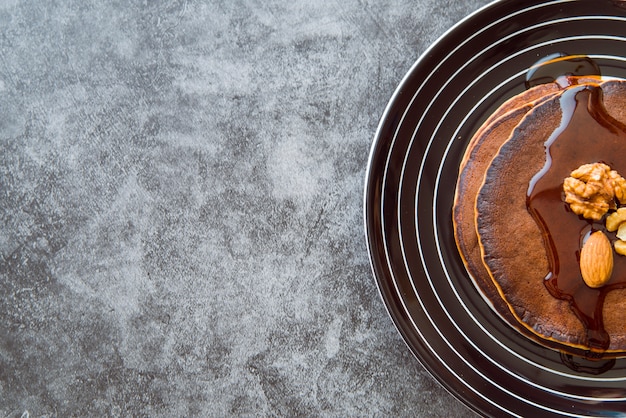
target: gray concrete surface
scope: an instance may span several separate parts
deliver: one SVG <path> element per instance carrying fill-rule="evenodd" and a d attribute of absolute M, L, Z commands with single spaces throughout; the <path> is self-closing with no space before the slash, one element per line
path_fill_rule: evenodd
<path fill-rule="evenodd" d="M 362 225 L 362 189 L 368 153 L 382 111 L 401 78 L 428 45 L 463 16 L 485 4 L 486 0 L 340 1 L 149 1 L 3 0 L 0 7 L 0 417 L 45 416 L 467 416 L 471 412 L 439 386 L 409 352 L 388 317 L 370 272 Z"/>

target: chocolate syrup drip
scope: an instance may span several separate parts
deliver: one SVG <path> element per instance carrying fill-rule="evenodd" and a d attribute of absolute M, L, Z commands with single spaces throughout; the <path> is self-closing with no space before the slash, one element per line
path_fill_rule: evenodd
<path fill-rule="evenodd" d="M 606 294 L 612 290 L 626 287 L 626 257 L 615 254 L 613 275 L 606 285 L 597 289 L 590 288 L 583 281 L 579 266 L 580 251 L 585 240 L 593 231 L 602 230 L 613 243 L 616 234 L 607 232 L 603 220 L 595 222 L 583 218 L 571 212 L 564 200 L 563 181 L 575 169 L 584 164 L 599 162 L 605 163 L 622 175 L 626 174 L 626 126 L 609 115 L 603 105 L 602 90 L 596 85 L 580 85 L 566 90 L 560 97 L 562 116 L 561 124 L 546 142 L 546 164 L 530 181 L 527 197 L 527 208 L 541 229 L 548 254 L 550 271 L 543 283 L 554 297 L 568 301 L 571 309 L 583 324 L 587 334 L 587 345 L 593 353 L 601 353 L 609 347 L 610 339 L 603 322 L 603 307 Z"/>
<path fill-rule="evenodd" d="M 584 55 L 571 55 L 563 53 L 554 53 L 540 60 L 527 70 L 525 82 L 526 88 L 530 88 L 538 85 L 552 82 L 556 82 L 563 87 L 568 87 L 573 82 L 577 82 L 571 76 L 575 76 L 596 77 L 600 78 L 601 74 L 601 69 L 592 59 Z"/>

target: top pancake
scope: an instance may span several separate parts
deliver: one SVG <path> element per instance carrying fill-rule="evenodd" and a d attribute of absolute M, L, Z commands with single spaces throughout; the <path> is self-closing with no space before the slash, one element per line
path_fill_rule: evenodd
<path fill-rule="evenodd" d="M 501 144 L 497 153 L 484 172 L 484 181 L 476 195 L 475 206 L 475 225 L 484 264 L 499 297 L 493 296 L 493 287 L 489 298 L 500 313 L 505 305 L 516 322 L 511 322 L 508 314 L 503 315 L 508 322 L 525 333 L 529 331 L 547 345 L 586 350 L 586 332 L 581 322 L 570 308 L 568 302 L 553 297 L 542 283 L 549 271 L 548 259 L 541 231 L 527 209 L 527 192 L 531 179 L 546 164 L 545 142 L 561 124 L 562 112 L 559 93 L 548 97 L 527 111 Z M 604 327 L 611 337 L 611 341 L 608 352 L 620 353 L 626 351 L 626 321 L 621 312 L 626 312 L 626 290 L 616 290 L 608 293 L 604 306 Z M 609 81 L 600 84 L 604 95 L 604 103 L 607 113 L 622 123 L 626 122 L 626 82 Z M 577 161 L 572 170 L 582 164 L 594 162 L 592 156 L 581 156 L 581 161 Z M 492 136 L 492 146 L 503 138 Z"/>
<path fill-rule="evenodd" d="M 509 137 L 516 126 L 534 107 L 561 94 L 565 89 L 555 82 L 536 86 L 517 95 L 503 103 L 485 122 L 472 138 L 461 162 L 453 209 L 453 217 L 455 238 L 463 261 L 475 284 L 485 299 L 499 315 L 509 322 L 517 321 L 507 305 L 501 298 L 498 290 L 484 265 L 476 232 L 475 211 L 476 196 L 483 182 L 485 172 L 501 146 Z M 571 86 L 599 81 L 597 77 L 570 77 L 566 79 Z M 522 332 L 533 339 L 535 335 L 524 328 Z"/>

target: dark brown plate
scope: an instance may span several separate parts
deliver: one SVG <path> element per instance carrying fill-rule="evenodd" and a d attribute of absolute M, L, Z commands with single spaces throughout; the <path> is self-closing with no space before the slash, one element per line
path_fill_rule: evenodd
<path fill-rule="evenodd" d="M 597 0 L 561 1 L 502 1 L 493 3 L 468 17 L 450 30 L 422 55 L 399 85 L 382 117 L 371 151 L 365 186 L 364 210 L 366 235 L 373 271 L 384 302 L 395 324 L 412 352 L 439 382 L 461 401 L 480 414 L 496 416 L 616 416 L 626 412 L 626 359 L 600 363 L 566 356 L 536 344 L 513 330 L 494 313 L 475 289 L 459 257 L 453 236 L 451 212 L 458 167 L 465 148 L 473 133 L 493 110 L 506 99 L 523 91 L 526 71 L 540 59 L 558 53 L 588 55 L 600 66 L 603 76 L 626 78 L 626 1 Z"/>

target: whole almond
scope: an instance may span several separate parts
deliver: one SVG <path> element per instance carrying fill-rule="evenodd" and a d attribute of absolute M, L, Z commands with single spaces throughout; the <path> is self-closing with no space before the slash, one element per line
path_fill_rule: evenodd
<path fill-rule="evenodd" d="M 609 282 L 613 268 L 613 253 L 610 241 L 602 231 L 596 231 L 590 235 L 584 244 L 580 256 L 580 269 L 583 279 L 588 286 L 594 288 L 598 288 Z"/>

